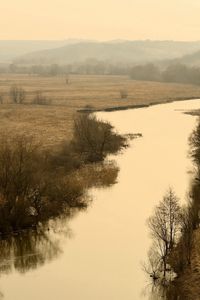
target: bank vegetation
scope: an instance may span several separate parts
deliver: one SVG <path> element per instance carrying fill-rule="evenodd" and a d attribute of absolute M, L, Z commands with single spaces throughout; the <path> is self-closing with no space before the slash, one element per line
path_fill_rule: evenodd
<path fill-rule="evenodd" d="M 143 267 L 146 273 L 148 273 L 153 280 L 155 287 L 159 289 L 160 295 L 166 299 L 174 300 L 179 299 L 186 300 L 199 299 L 200 291 L 199 285 L 200 275 L 200 266 L 199 262 L 200 256 L 199 248 L 200 240 L 200 232 L 199 228 L 200 222 L 200 118 L 196 127 L 189 138 L 190 150 L 190 156 L 194 163 L 194 175 L 185 205 L 181 205 L 174 191 L 170 188 L 160 202 L 155 208 L 153 215 L 148 220 L 148 225 L 153 242 L 148 255 L 148 262 Z"/>
<path fill-rule="evenodd" d="M 121 136 L 115 132 L 113 127 L 109 123 L 98 120 L 95 116 L 91 116 L 87 114 L 80 115 L 74 117 L 74 129 L 73 139 L 69 142 L 64 142 L 55 148 L 45 148 L 37 140 L 24 135 L 7 133 L 1 133 L 0 138 L 0 234 L 15 233 L 31 228 L 37 228 L 38 225 L 45 224 L 50 220 L 58 217 L 62 215 L 66 216 L 71 214 L 72 210 L 86 208 L 88 204 L 88 198 L 86 194 L 88 187 L 101 185 L 109 185 L 115 182 L 117 175 L 118 168 L 110 163 L 102 163 L 108 154 L 115 154 L 123 148 L 127 146 L 126 138 Z"/>

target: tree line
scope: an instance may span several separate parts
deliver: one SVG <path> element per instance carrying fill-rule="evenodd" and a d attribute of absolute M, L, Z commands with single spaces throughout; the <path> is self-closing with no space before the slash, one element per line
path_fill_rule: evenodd
<path fill-rule="evenodd" d="M 48 65 L 22 65 L 12 64 L 8 66 L 0 67 L 0 73 L 28 74 L 32 75 L 49 76 L 67 76 L 70 74 L 93 75 L 126 75 L 135 80 L 147 81 L 170 82 L 191 84 L 200 85 L 200 66 L 189 66 L 184 64 L 178 63 L 167 63 L 163 66 L 165 64 L 153 63 L 142 64 L 138 65 L 121 63 L 111 63 L 102 61 L 94 60 L 88 60 L 82 63 L 78 63 L 63 65 L 54 64 Z"/>
<path fill-rule="evenodd" d="M 183 64 L 177 63 L 179 64 L 171 64 L 165 68 L 163 69 L 162 67 L 162 69 L 157 66 L 153 64 L 139 65 L 132 68 L 131 67 L 130 73 L 130 77 L 135 80 L 157 81 L 162 82 L 169 82 L 182 83 L 199 85 L 200 83 L 200 67 L 187 66 Z"/>
<path fill-rule="evenodd" d="M 95 75 L 128 75 L 129 65 L 127 64 L 123 64 L 117 63 L 119 64 L 110 63 L 107 61 L 100 61 L 91 59 L 84 62 L 75 63 L 71 64 L 63 64 L 61 65 L 57 64 L 41 65 L 43 64 L 31 65 L 26 65 L 12 64 L 8 65 L 0 66 L 0 73 L 2 74 L 6 73 L 17 74 L 27 74 L 32 75 L 49 76 L 53 77 L 54 76 L 65 76 L 69 74 Z"/>

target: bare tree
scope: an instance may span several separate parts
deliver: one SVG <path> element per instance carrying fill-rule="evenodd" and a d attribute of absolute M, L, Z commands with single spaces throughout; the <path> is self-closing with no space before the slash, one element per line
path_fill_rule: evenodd
<path fill-rule="evenodd" d="M 168 257 L 176 242 L 176 239 L 180 229 L 180 207 L 178 201 L 178 199 L 171 188 L 169 190 L 163 198 L 163 199 L 155 209 L 153 216 L 149 218 L 148 223 L 149 229 L 150 227 L 151 234 L 157 247 L 157 251 L 159 254 L 162 261 L 163 275 L 165 278 L 167 269 L 167 263 Z"/>
<path fill-rule="evenodd" d="M 200 117 L 197 122 L 196 128 L 193 131 L 189 138 L 190 148 L 190 154 L 194 162 L 199 169 L 200 165 Z"/>
<path fill-rule="evenodd" d="M 120 95 L 121 99 L 127 99 L 128 98 L 128 94 L 127 90 L 123 89 L 124 90 L 120 90 Z"/>
<path fill-rule="evenodd" d="M 180 221 L 181 221 L 181 230 L 182 234 L 180 242 L 182 250 L 183 255 L 184 254 L 187 265 L 191 263 L 191 255 L 193 244 L 194 239 L 193 238 L 193 209 L 192 205 L 189 204 L 188 207 L 185 207 L 182 209 Z"/>
<path fill-rule="evenodd" d="M 150 249 L 149 248 L 148 255 L 148 259 L 147 263 L 142 263 L 142 267 L 143 271 L 149 275 L 154 281 L 160 278 L 161 260 L 159 253 L 157 251 L 157 247 L 154 243 Z"/>
<path fill-rule="evenodd" d="M 20 104 L 24 103 L 24 102 L 26 98 L 26 93 L 24 89 L 22 88 L 18 88 L 18 103 Z"/>
<path fill-rule="evenodd" d="M 110 153 L 115 153 L 121 149 L 121 148 L 126 146 L 126 139 L 113 131 L 113 128 L 110 123 L 97 120 L 96 116 L 91 116 L 87 114 L 83 114 L 77 116 L 74 120 L 74 137 L 72 143 L 74 150 L 82 156 L 83 160 L 92 162 L 97 161 L 103 160 L 106 155 Z"/>
<path fill-rule="evenodd" d="M 16 85 L 13 85 L 10 89 L 10 96 L 13 102 L 13 103 L 17 103 L 18 101 L 18 89 Z"/>
<path fill-rule="evenodd" d="M 51 103 L 51 99 L 49 99 L 42 93 L 43 92 L 39 90 L 35 92 L 35 96 L 33 100 L 33 104 L 42 105 L 50 105 Z"/>
<path fill-rule="evenodd" d="M 61 214 L 66 215 L 74 208 L 82 208 L 87 206 L 87 200 L 84 196 L 84 188 L 76 176 L 71 176 L 71 173 L 66 175 L 62 167 L 66 167 L 62 164 L 58 164 L 55 158 L 55 164 L 51 165 L 50 153 L 42 148 L 30 137 L 23 135 L 15 135 L 5 133 L 0 135 L 0 234 L 29 228 L 33 226 L 37 226 L 39 222 L 44 225 L 50 218 L 56 218 Z M 71 160 L 71 157 L 64 158 Z"/>
<path fill-rule="evenodd" d="M 0 94 L 0 104 L 3 104 L 3 96 L 4 95 Z"/>
<path fill-rule="evenodd" d="M 65 79 L 66 85 L 69 85 L 70 81 L 69 75 L 67 75 Z"/>
<path fill-rule="evenodd" d="M 24 102 L 26 95 L 25 90 L 22 88 L 15 85 L 13 85 L 10 89 L 10 96 L 12 100 L 13 103 L 18 104 L 22 104 Z"/>

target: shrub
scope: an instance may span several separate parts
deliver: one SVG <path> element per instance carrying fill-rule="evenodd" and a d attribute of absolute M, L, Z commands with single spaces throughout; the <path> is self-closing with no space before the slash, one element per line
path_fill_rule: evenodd
<path fill-rule="evenodd" d="M 21 104 L 25 101 L 26 95 L 26 93 L 24 89 L 15 85 L 13 85 L 10 89 L 10 96 L 13 103 L 17 104 Z"/>
<path fill-rule="evenodd" d="M 101 121 L 97 119 L 94 115 L 80 114 L 74 120 L 74 134 L 72 142 L 72 146 L 75 152 L 78 153 L 84 162 L 94 162 L 101 161 L 109 154 L 113 154 L 118 152 L 122 148 L 126 146 L 126 138 L 114 132 L 112 125 L 110 123 Z"/>
<path fill-rule="evenodd" d="M 35 96 L 33 100 L 33 104 L 42 105 L 50 105 L 52 101 L 50 101 L 52 100 L 43 95 L 41 91 L 36 91 Z"/>
<path fill-rule="evenodd" d="M 5 135 L 0 137 L 0 233 L 10 232 L 28 228 L 35 226 L 40 222 L 45 223 L 50 219 L 65 213 L 73 207 L 82 207 L 86 204 L 82 198 L 84 190 L 75 178 L 72 180 L 62 172 L 58 172 L 58 168 L 53 169 L 48 158 L 49 155 L 43 152 L 35 142 L 30 138 L 24 136 L 8 137 Z"/>
<path fill-rule="evenodd" d="M 121 99 L 127 99 L 128 98 L 128 94 L 127 90 L 120 90 L 120 95 Z"/>

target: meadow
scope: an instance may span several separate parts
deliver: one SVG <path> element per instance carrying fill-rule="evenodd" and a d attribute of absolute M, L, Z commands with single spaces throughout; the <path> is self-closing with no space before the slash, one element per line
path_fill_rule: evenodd
<path fill-rule="evenodd" d="M 78 110 L 88 108 L 96 110 L 114 107 L 147 104 L 177 100 L 195 98 L 200 98 L 200 86 L 166 83 L 151 82 L 139 81 L 135 81 L 126 76 L 70 75 L 66 82 L 66 76 L 44 77 L 25 75 L 2 74 L 0 77 L 0 94 L 4 103 L 0 105 L 0 130 L 15 133 L 24 133 L 37 138 L 47 146 L 55 145 L 66 139 L 70 140 L 72 136 L 73 123 L 73 119 Z M 26 96 L 22 104 L 14 104 L 11 99 L 10 94 L 10 88 L 14 85 L 22 88 L 26 91 Z M 48 100 L 46 105 L 33 104 L 33 100 L 38 90 Z M 126 96 L 124 99 L 122 95 L 125 92 Z"/>

